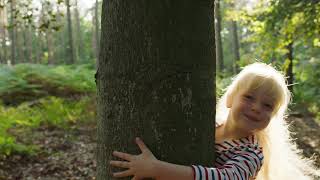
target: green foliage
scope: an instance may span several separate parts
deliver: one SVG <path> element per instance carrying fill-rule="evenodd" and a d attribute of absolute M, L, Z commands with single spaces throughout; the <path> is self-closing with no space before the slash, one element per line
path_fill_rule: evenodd
<path fill-rule="evenodd" d="M 216 94 L 217 98 L 221 97 L 226 90 L 227 86 L 231 83 L 231 79 L 232 75 L 230 73 L 226 72 L 223 73 L 219 72 L 218 74 L 217 72 L 216 81 Z"/>
<path fill-rule="evenodd" d="M 17 144 L 14 136 L 10 134 L 10 130 L 15 129 L 30 129 L 38 127 L 42 125 L 52 126 L 62 128 L 67 128 L 71 125 L 79 121 L 94 120 L 96 115 L 94 104 L 93 98 L 87 97 L 82 98 L 78 101 L 68 101 L 60 98 L 52 97 L 46 97 L 48 98 L 41 99 L 36 104 L 24 103 L 16 107 L 8 107 L 0 106 L 0 153 L 2 154 L 9 155 L 13 152 L 20 153 L 26 153 L 31 154 L 37 149 L 33 145 Z"/>
<path fill-rule="evenodd" d="M 0 97 L 4 98 L 7 104 L 16 101 L 22 101 L 36 99 L 40 97 L 46 96 L 50 94 L 63 97 L 82 94 L 94 93 L 96 89 L 95 85 L 94 76 L 95 71 L 91 64 L 77 65 L 71 65 L 51 66 L 36 64 L 19 64 L 13 67 L 4 66 L 0 66 Z"/>
<path fill-rule="evenodd" d="M 295 103 L 301 106 L 307 105 L 309 111 L 315 114 L 318 121 L 320 122 L 320 100 L 319 102 L 320 96 L 319 89 L 320 81 L 319 76 L 320 78 L 320 71 L 319 73 L 320 63 L 320 58 L 312 58 L 308 61 L 302 61 L 298 64 L 300 68 L 297 68 L 295 71 L 297 84 L 294 87 L 294 97 Z"/>
<path fill-rule="evenodd" d="M 244 40 L 245 42 L 249 42 L 255 45 L 255 53 L 258 54 L 261 59 L 269 59 L 275 60 L 284 59 L 283 57 L 287 52 L 287 45 L 291 43 L 302 42 L 306 45 L 309 45 L 312 41 L 315 47 L 318 45 L 317 40 L 319 36 L 320 23 L 319 19 L 320 7 L 320 2 L 288 0 L 279 1 L 277 0 L 270 0 L 269 5 L 261 4 L 255 8 L 253 12 L 242 11 L 240 18 L 240 21 L 249 31 Z"/>
<path fill-rule="evenodd" d="M 94 79 L 95 68 L 90 64 L 84 65 L 54 66 L 50 66 L 35 64 L 21 64 L 14 66 L 0 66 L 0 95 L 3 102 L 8 101 L 4 104 L 16 104 L 16 107 L 12 106 L 10 107 L 0 104 L 0 154 L 8 155 L 14 152 L 32 154 L 38 149 L 31 144 L 21 144 L 16 141 L 14 134 L 10 133 L 11 131 L 24 130 L 36 128 L 41 125 L 52 126 L 62 128 L 68 128 L 72 124 L 82 121 L 91 120 L 95 119 L 95 102 L 93 97 L 83 96 L 86 95 L 93 95 L 96 90 Z M 32 101 L 19 101 L 18 96 L 24 97 L 28 96 L 32 97 Z M 56 96 L 69 97 L 74 95 L 81 95 L 76 97 L 63 99 Z M 11 97 L 10 101 L 7 100 Z"/>

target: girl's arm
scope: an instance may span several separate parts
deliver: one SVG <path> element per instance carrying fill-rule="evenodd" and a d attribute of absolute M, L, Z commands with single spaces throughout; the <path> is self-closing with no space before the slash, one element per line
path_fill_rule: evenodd
<path fill-rule="evenodd" d="M 127 168 L 127 170 L 119 172 L 112 174 L 116 177 L 122 177 L 133 176 L 133 180 L 139 180 L 145 178 L 153 178 L 157 180 L 219 180 L 224 179 L 228 180 L 241 179 L 247 180 L 251 177 L 256 176 L 262 165 L 263 156 L 261 149 L 255 149 L 247 148 L 246 150 L 237 152 L 237 154 L 225 163 L 222 167 L 216 168 L 210 168 L 199 166 L 188 166 L 178 165 L 161 161 L 156 159 L 152 153 L 140 139 L 136 137 L 136 142 L 142 152 L 140 155 L 133 155 L 125 153 L 115 151 L 112 155 L 127 161 L 109 161 L 112 166 L 123 168 Z"/>
<path fill-rule="evenodd" d="M 142 153 L 139 155 L 133 155 L 121 152 L 113 151 L 113 155 L 126 161 L 110 161 L 110 165 L 122 168 L 126 168 L 126 170 L 119 172 L 113 173 L 113 177 L 122 177 L 133 176 L 133 180 L 139 180 L 145 178 L 153 178 L 157 180 L 193 180 L 193 168 L 189 166 L 178 165 L 158 160 L 155 157 L 152 153 L 146 146 L 143 141 L 136 137 L 136 142 L 140 149 Z"/>

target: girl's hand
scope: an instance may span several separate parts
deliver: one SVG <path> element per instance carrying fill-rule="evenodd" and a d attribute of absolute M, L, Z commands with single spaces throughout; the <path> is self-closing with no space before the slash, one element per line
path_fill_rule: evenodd
<path fill-rule="evenodd" d="M 116 151 L 113 152 L 113 155 L 121 159 L 126 160 L 124 161 L 110 161 L 110 165 L 111 165 L 115 167 L 126 168 L 128 169 L 120 172 L 113 173 L 113 176 L 118 178 L 122 177 L 133 176 L 132 180 L 139 180 L 145 178 L 155 178 L 155 170 L 156 168 L 154 167 L 157 161 L 158 161 L 152 153 L 146 146 L 142 140 L 138 138 L 135 139 L 137 145 L 138 145 L 142 153 L 138 155 L 134 155 Z"/>

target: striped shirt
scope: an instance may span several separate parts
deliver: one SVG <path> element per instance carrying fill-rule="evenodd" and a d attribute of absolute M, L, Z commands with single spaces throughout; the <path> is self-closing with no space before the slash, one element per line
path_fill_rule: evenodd
<path fill-rule="evenodd" d="M 214 167 L 204 167 L 200 165 L 192 165 L 194 180 L 245 180 L 254 179 L 261 167 L 263 162 L 263 158 L 262 149 L 258 144 L 256 136 L 253 135 L 248 137 L 242 138 L 235 140 L 228 140 L 221 143 L 215 144 L 216 155 L 216 159 Z"/>

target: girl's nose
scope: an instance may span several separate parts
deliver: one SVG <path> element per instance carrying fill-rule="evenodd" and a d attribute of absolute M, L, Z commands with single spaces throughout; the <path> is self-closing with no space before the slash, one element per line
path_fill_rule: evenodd
<path fill-rule="evenodd" d="M 251 109 L 251 110 L 257 113 L 260 113 L 261 109 L 260 104 L 257 102 L 253 103 L 252 102 Z"/>

